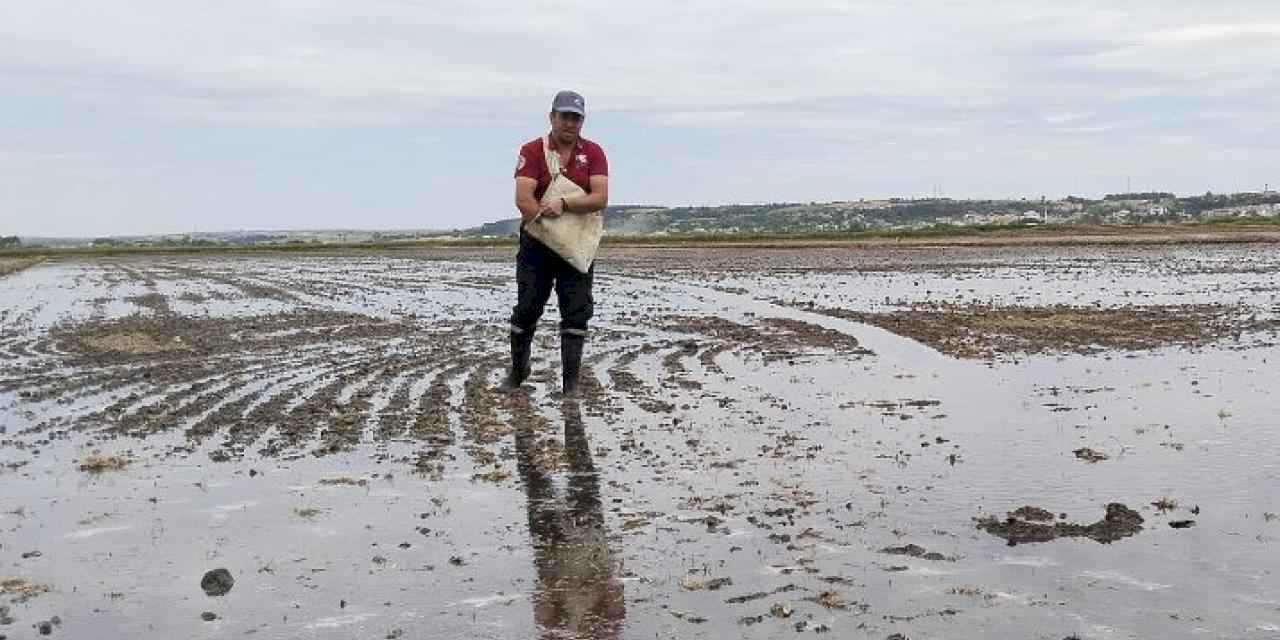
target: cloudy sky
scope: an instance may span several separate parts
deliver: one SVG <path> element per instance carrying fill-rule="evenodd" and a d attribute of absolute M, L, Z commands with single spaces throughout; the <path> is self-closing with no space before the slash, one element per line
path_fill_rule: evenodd
<path fill-rule="evenodd" d="M 588 98 L 587 136 L 603 144 L 612 164 L 612 203 L 697 204 L 855 199 L 887 196 L 1026 197 L 1102 194 L 1132 188 L 1190 192 L 1251 190 L 1280 183 L 1280 1 L 1194 0 L 743 2 L 689 0 L 664 7 L 606 1 L 498 2 L 391 0 L 222 0 L 218 2 L 9 0 L 0 4 L 0 234 L 73 236 L 254 228 L 457 228 L 513 216 L 511 176 L 519 144 L 544 132 L 550 97 L 560 88 L 575 88 Z"/>

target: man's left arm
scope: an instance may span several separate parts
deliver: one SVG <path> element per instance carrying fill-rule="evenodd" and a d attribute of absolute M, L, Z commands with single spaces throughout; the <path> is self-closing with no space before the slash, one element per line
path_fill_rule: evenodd
<path fill-rule="evenodd" d="M 589 193 L 575 198 L 569 198 L 565 199 L 566 211 L 576 213 L 586 213 L 604 210 L 608 205 L 608 176 L 609 172 L 608 161 L 602 149 L 597 145 L 591 144 L 587 152 L 589 164 Z"/>
<path fill-rule="evenodd" d="M 578 213 L 584 213 L 600 211 L 606 208 L 608 204 L 608 175 L 593 175 L 589 177 L 590 192 L 581 196 L 565 199 L 565 212 Z"/>

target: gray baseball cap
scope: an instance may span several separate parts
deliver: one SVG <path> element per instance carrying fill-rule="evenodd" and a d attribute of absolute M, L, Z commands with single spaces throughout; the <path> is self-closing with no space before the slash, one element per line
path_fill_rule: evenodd
<path fill-rule="evenodd" d="M 583 96 L 573 91 L 565 90 L 557 93 L 553 101 L 552 107 L 552 111 L 575 113 L 585 117 L 585 102 Z"/>

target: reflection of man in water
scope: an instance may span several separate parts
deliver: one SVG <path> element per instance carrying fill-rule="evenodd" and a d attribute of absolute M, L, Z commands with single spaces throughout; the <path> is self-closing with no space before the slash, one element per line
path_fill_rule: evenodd
<path fill-rule="evenodd" d="M 533 598 L 535 621 L 549 638 L 617 638 L 625 615 L 622 583 L 616 577 L 617 566 L 608 544 L 599 490 L 599 477 L 594 466 L 577 402 L 566 402 L 563 406 L 565 425 L 565 453 L 569 466 L 567 491 L 557 490 L 548 470 L 539 467 L 534 457 L 536 450 L 535 434 L 526 429 L 517 429 L 515 439 L 518 458 L 517 466 L 528 496 L 528 516 L 537 575 L 537 588 Z"/>

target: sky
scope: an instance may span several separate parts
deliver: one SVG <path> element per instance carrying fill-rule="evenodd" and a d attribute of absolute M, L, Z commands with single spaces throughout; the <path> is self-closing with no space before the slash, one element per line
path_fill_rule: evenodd
<path fill-rule="evenodd" d="M 1280 3 L 1273 0 L 1052 0 L 921 0 L 637 3 L 608 1 L 222 0 L 218 2 L 9 0 L 0 4 L 0 235 L 76 237 L 249 229 L 454 229 L 515 216 L 512 175 L 519 145 L 546 132 L 550 100 L 558 89 L 575 89 L 587 98 L 585 136 L 602 144 L 611 162 L 611 204 L 699 205 L 942 196 L 957 198 L 1097 196 L 1129 189 L 1193 194 L 1280 186 Z"/>

